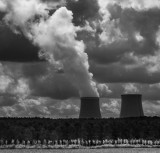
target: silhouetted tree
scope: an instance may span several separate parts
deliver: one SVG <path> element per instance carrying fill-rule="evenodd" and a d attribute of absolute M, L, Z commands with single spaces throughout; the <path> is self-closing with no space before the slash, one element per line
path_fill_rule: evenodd
<path fill-rule="evenodd" d="M 0 140 L 7 140 L 10 144 L 12 139 L 21 141 L 26 140 L 32 141 L 33 140 L 61 140 L 66 139 L 64 140 L 78 139 L 80 138 L 86 140 L 118 139 L 116 138 L 125 139 L 145 139 L 149 140 L 150 139 L 154 140 L 156 139 L 160 139 L 160 117 L 143 117 L 141 118 L 128 118 L 122 119 L 118 118 L 116 119 L 112 118 L 106 119 L 58 119 L 36 118 L 0 118 Z"/>

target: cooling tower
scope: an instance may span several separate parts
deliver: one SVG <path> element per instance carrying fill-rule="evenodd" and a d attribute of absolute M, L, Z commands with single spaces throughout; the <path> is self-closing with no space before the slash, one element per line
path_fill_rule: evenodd
<path fill-rule="evenodd" d="M 125 95 L 121 95 L 121 109 L 120 116 L 121 118 L 126 117 L 139 117 L 144 116 L 142 105 L 142 95 L 138 94 L 123 94 Z"/>
<path fill-rule="evenodd" d="M 99 98 L 97 97 L 82 97 L 81 100 L 80 113 L 79 118 L 101 118 L 100 108 L 99 103 Z"/>

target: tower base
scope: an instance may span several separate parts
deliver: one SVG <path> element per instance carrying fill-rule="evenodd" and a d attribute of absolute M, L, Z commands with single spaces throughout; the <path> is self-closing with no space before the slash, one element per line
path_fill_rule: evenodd
<path fill-rule="evenodd" d="M 144 116 L 142 105 L 142 95 L 138 94 L 123 94 L 125 95 L 121 95 L 121 99 L 122 99 L 121 103 L 121 107 L 120 118 L 131 117 L 140 117 Z"/>
<path fill-rule="evenodd" d="M 79 118 L 101 118 L 100 108 L 99 103 L 99 98 L 97 97 L 82 97 L 81 100 L 80 113 Z"/>

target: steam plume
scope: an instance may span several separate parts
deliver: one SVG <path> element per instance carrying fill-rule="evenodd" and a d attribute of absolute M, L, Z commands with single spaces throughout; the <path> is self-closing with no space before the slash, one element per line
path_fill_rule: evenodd
<path fill-rule="evenodd" d="M 23 33 L 27 38 L 31 40 L 33 44 L 39 46 L 41 51 L 39 52 L 39 56 L 48 60 L 54 66 L 63 69 L 67 76 L 70 81 L 73 82 L 79 91 L 80 96 L 89 96 L 93 97 L 98 96 L 97 87 L 96 89 L 96 84 L 92 79 L 93 75 L 89 71 L 88 55 L 84 52 L 85 48 L 83 41 L 76 40 L 77 32 L 80 28 L 73 25 L 72 21 L 73 17 L 72 12 L 68 10 L 64 7 L 59 8 L 55 13 L 50 16 L 48 10 L 55 9 L 56 5 L 49 5 L 45 2 L 38 0 L 0 0 L 0 11 L 6 13 L 3 19 L 7 25 L 9 25 L 12 30 L 17 33 Z"/>

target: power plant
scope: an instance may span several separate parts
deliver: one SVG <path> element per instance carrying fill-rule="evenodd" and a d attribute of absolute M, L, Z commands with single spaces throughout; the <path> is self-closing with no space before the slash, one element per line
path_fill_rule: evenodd
<path fill-rule="evenodd" d="M 125 94 L 121 95 L 121 107 L 120 118 L 131 117 L 139 117 L 144 116 L 142 105 L 142 95 L 138 94 Z"/>
<path fill-rule="evenodd" d="M 79 118 L 101 118 L 100 108 L 99 103 L 99 97 L 82 97 L 81 100 L 80 113 Z"/>

